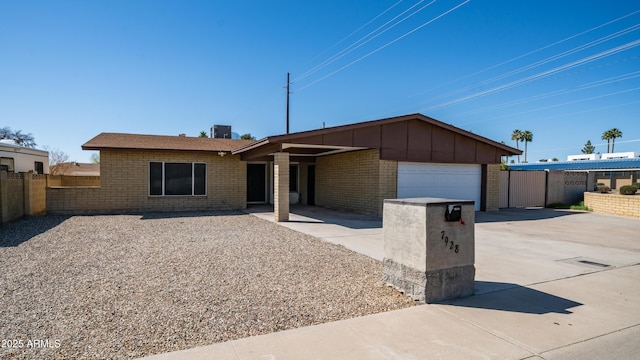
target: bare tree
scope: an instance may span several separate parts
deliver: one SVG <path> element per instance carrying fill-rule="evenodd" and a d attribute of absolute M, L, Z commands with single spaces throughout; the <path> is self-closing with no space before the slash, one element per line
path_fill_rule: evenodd
<path fill-rule="evenodd" d="M 13 134 L 13 138 L 16 142 L 18 145 L 30 148 L 34 148 L 36 145 L 33 135 L 30 133 L 25 134 L 18 130 Z"/>
<path fill-rule="evenodd" d="M 49 153 L 49 173 L 52 175 L 65 175 L 70 173 L 73 167 L 73 163 L 69 161 L 69 155 L 57 148 L 49 148 L 47 145 L 45 148 Z"/>
<path fill-rule="evenodd" d="M 22 146 L 30 148 L 34 148 L 36 145 L 33 135 L 30 133 L 25 134 L 20 130 L 14 132 L 10 127 L 4 127 L 0 129 L 0 139 L 9 139 L 14 140 L 16 144 Z"/>
<path fill-rule="evenodd" d="M 14 135 L 14 134 L 10 127 L 4 127 L 0 128 L 0 140 L 5 139 L 13 139 Z"/>

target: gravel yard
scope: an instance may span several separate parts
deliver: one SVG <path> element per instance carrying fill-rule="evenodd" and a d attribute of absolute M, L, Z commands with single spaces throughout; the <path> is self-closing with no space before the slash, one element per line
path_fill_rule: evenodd
<path fill-rule="evenodd" d="M 381 262 L 246 214 L 226 212 L 61 217 L 51 216 L 26 218 L 0 228 L 0 358 L 127 358 L 143 356 L 370 314 L 412 306 L 412 301 L 381 283 Z"/>

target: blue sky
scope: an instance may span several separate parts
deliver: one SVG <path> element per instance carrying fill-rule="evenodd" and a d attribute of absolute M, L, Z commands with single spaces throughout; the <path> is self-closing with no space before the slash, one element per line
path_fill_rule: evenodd
<path fill-rule="evenodd" d="M 578 154 L 589 138 L 599 153 L 608 151 L 600 135 L 614 126 L 624 133 L 616 142 L 616 151 L 640 151 L 640 4 L 636 1 L 505 1 L 501 0 L 375 1 L 368 0 L 288 1 L 27 1 L 1 0 L 0 5 L 0 125 L 34 134 L 38 147 L 60 148 L 76 161 L 87 162 L 92 152 L 81 151 L 81 145 L 101 132 L 115 132 L 194 136 L 216 124 L 232 125 L 234 133 L 250 133 L 259 138 L 285 132 L 285 73 L 291 72 L 291 132 L 301 131 L 418 112 L 512 146 L 511 136 L 513 129 L 531 130 L 535 137 L 529 145 L 528 161 Z"/>

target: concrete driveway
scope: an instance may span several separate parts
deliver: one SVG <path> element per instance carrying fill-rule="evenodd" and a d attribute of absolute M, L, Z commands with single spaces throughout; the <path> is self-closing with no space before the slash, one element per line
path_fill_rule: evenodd
<path fill-rule="evenodd" d="M 592 213 L 544 209 L 512 209 L 489 213 L 477 213 L 475 228 L 476 240 L 476 290 L 474 296 L 463 299 L 427 305 L 229 342 L 172 354 L 164 354 L 157 358 L 287 359 L 310 358 L 324 359 L 343 358 L 374 359 L 615 359 L 636 359 L 640 353 L 640 267 L 640 220 Z M 322 238 L 378 259 L 383 257 L 381 223 L 379 219 L 309 207 L 293 207 L 291 221 L 281 225 Z M 255 215 L 273 221 L 273 213 L 252 209 Z"/>

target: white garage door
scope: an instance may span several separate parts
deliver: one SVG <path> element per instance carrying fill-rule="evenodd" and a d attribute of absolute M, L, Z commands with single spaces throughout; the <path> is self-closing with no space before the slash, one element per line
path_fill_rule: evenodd
<path fill-rule="evenodd" d="M 465 200 L 474 200 L 476 212 L 480 210 L 481 192 L 481 180 L 482 174 L 481 165 L 465 164 L 440 164 L 428 163 L 398 162 L 398 171 L 397 194 L 398 198 L 429 197 L 445 198 Z"/>

